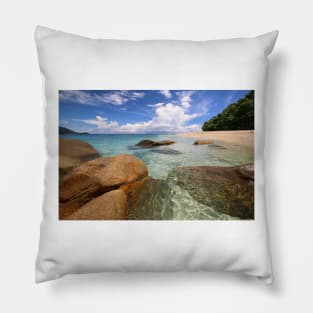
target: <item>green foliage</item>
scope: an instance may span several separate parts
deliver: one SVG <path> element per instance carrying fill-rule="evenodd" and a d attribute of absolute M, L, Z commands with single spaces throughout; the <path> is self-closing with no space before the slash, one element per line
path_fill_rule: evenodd
<path fill-rule="evenodd" d="M 203 131 L 228 130 L 250 130 L 254 129 L 254 91 L 252 91 L 244 97 L 240 99 L 235 103 L 231 104 L 225 109 L 220 113 L 204 123 L 202 127 Z"/>

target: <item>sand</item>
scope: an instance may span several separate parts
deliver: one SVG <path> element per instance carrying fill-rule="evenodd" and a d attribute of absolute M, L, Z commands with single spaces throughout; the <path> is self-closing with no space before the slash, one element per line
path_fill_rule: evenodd
<path fill-rule="evenodd" d="M 243 131 L 213 131 L 193 132 L 183 133 L 179 134 L 179 136 L 195 138 L 195 140 L 203 139 L 207 139 L 218 142 L 238 145 L 253 149 L 254 147 L 254 130 L 245 130 Z"/>

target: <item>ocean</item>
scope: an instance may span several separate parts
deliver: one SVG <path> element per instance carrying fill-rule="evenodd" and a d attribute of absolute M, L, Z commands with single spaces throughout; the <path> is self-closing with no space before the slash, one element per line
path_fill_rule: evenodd
<path fill-rule="evenodd" d="M 99 135 L 61 135 L 64 137 L 78 139 L 86 142 L 90 144 L 100 153 L 104 156 L 113 156 L 119 154 L 131 154 L 143 160 L 146 164 L 151 177 L 156 178 L 165 179 L 170 171 L 174 168 L 184 166 L 229 166 L 249 163 L 253 162 L 253 151 L 236 145 L 227 145 L 216 142 L 222 147 L 203 145 L 193 145 L 195 139 L 175 135 L 145 134 L 103 134 Z M 176 142 L 169 146 L 162 146 L 151 149 L 140 148 L 136 148 L 135 144 L 144 139 L 159 141 L 168 139 Z"/>

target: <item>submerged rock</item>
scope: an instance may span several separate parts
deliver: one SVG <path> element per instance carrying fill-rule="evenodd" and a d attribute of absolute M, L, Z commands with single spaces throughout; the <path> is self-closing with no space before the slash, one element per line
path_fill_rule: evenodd
<path fill-rule="evenodd" d="M 168 177 L 169 182 L 176 184 L 185 190 L 198 202 L 213 208 L 218 212 L 242 219 L 254 219 L 254 192 L 253 165 L 240 165 L 242 166 L 224 167 L 207 166 L 189 167 L 180 167 L 173 170 Z M 249 171 L 249 175 L 245 174 Z"/>
<path fill-rule="evenodd" d="M 162 154 L 177 155 L 181 154 L 183 153 L 179 151 L 174 149 L 167 148 L 164 148 L 160 149 L 152 149 L 151 152 Z"/>
<path fill-rule="evenodd" d="M 213 148 L 219 149 L 222 150 L 226 149 L 226 147 L 220 145 L 214 144 L 208 144 L 208 147 Z"/>
<path fill-rule="evenodd" d="M 213 141 L 208 139 L 199 139 L 201 140 L 197 140 L 192 144 L 197 145 L 212 144 L 213 144 Z"/>
<path fill-rule="evenodd" d="M 145 148 L 149 148 L 157 146 L 168 145 L 174 144 L 176 142 L 169 140 L 158 141 L 148 140 L 142 140 L 135 145 L 136 146 Z"/>
<path fill-rule="evenodd" d="M 64 138 L 60 138 L 59 141 L 59 180 L 62 181 L 65 175 L 69 173 L 73 168 L 83 162 L 91 160 L 101 156 L 90 144 L 89 144 L 80 140 L 74 139 Z"/>
<path fill-rule="evenodd" d="M 164 180 L 156 179 L 149 177 L 147 177 L 142 180 L 127 186 L 123 186 L 120 188 L 127 193 L 128 197 L 128 219 L 147 220 L 169 220 L 173 219 L 173 214 L 172 191 L 168 184 Z"/>
<path fill-rule="evenodd" d="M 115 220 L 126 219 L 127 209 L 127 198 L 125 193 L 121 190 L 113 190 L 102 195 L 90 201 L 81 207 L 73 213 L 64 219 L 71 220 Z"/>

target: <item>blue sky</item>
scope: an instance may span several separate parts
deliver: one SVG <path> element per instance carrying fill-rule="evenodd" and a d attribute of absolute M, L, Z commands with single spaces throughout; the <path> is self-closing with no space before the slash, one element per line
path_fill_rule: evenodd
<path fill-rule="evenodd" d="M 59 125 L 81 132 L 98 133 L 170 133 L 194 131 L 199 131 L 204 122 L 222 111 L 230 104 L 235 102 L 247 94 L 250 90 L 63 90 L 59 92 Z"/>

